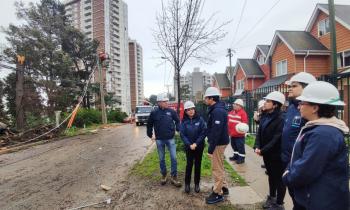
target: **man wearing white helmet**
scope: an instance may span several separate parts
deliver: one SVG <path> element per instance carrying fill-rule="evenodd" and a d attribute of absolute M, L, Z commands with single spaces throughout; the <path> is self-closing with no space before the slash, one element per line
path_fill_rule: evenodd
<path fill-rule="evenodd" d="M 170 180 L 173 185 L 177 187 L 181 187 L 181 183 L 177 180 L 177 169 L 176 150 L 176 146 L 174 138 L 175 133 L 175 129 L 179 132 L 179 118 L 176 112 L 172 109 L 168 108 L 168 103 L 169 99 L 163 94 L 157 95 L 158 108 L 152 111 L 147 122 L 147 136 L 152 139 L 156 141 L 159 158 L 160 164 L 160 170 L 162 175 L 161 182 L 162 185 L 166 184 L 167 180 L 167 172 L 165 160 L 165 146 L 167 147 L 170 153 L 171 163 L 171 175 Z M 153 134 L 153 129 L 154 127 L 155 137 Z"/>
<path fill-rule="evenodd" d="M 228 195 L 229 191 L 228 192 L 227 184 L 225 180 L 224 159 L 224 152 L 226 147 L 229 142 L 228 130 L 227 123 L 227 112 L 225 108 L 225 104 L 220 101 L 220 93 L 218 89 L 214 87 L 208 87 L 204 95 L 205 103 L 209 106 L 208 113 L 207 132 L 208 144 L 209 142 L 208 155 L 211 159 L 212 171 L 212 175 L 214 179 L 214 184 L 213 191 L 206 199 L 206 204 L 212 204 L 223 201 L 224 199 L 223 195 Z"/>
<path fill-rule="evenodd" d="M 262 207 L 265 209 L 276 210 L 284 210 L 283 202 L 286 190 L 286 188 L 282 181 L 282 176 L 284 169 L 281 159 L 281 137 L 283 126 L 283 115 L 281 109 L 282 106 L 285 102 L 285 97 L 282 93 L 277 91 L 273 91 L 265 97 L 264 109 L 265 113 L 260 120 L 259 126 L 254 147 L 257 154 L 263 157 L 263 160 L 267 171 L 269 187 L 269 194 L 265 202 Z"/>
<path fill-rule="evenodd" d="M 299 134 L 300 130 L 305 124 L 305 120 L 301 118 L 300 113 L 298 107 L 299 100 L 295 99 L 300 96 L 304 88 L 310 83 L 316 81 L 316 78 L 312 75 L 308 73 L 304 72 L 300 72 L 292 77 L 289 81 L 285 81 L 288 86 L 288 91 L 289 105 L 286 112 L 282 136 L 282 151 L 281 158 L 283 162 L 285 168 L 286 168 L 291 159 L 291 155 L 294 144 L 298 134 Z M 293 190 L 292 188 L 288 188 L 289 193 L 293 201 L 294 210 L 299 208 L 297 203 L 295 202 Z"/>
<path fill-rule="evenodd" d="M 245 162 L 245 133 L 239 132 L 237 131 L 236 126 L 241 123 L 243 123 L 247 124 L 248 122 L 248 118 L 246 113 L 244 109 L 244 104 L 242 99 L 236 99 L 233 104 L 233 110 L 228 113 L 228 130 L 231 142 L 231 144 L 233 151 L 233 156 L 229 158 L 232 161 L 236 161 L 237 164 L 241 164 Z"/>
<path fill-rule="evenodd" d="M 298 135 L 291 157 L 292 157 L 287 169 L 283 176 L 283 180 L 286 185 L 294 189 L 294 198 L 300 210 L 319 210 L 323 209 L 332 210 L 349 209 L 349 183 L 348 174 L 349 170 L 348 166 L 349 160 L 347 155 L 348 151 L 343 135 L 348 133 L 349 129 L 343 121 L 335 117 L 336 106 L 345 106 L 344 102 L 340 100 L 340 96 L 336 87 L 329 83 L 321 81 L 316 81 L 306 86 L 301 95 L 296 99 L 300 101 L 299 106 L 301 115 L 307 122 Z"/>

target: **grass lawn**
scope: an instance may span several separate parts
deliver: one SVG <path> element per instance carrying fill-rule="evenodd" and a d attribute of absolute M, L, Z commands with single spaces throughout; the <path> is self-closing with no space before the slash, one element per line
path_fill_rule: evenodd
<path fill-rule="evenodd" d="M 143 161 L 138 163 L 132 168 L 131 173 L 136 175 L 155 180 L 160 180 L 160 174 L 158 154 L 156 149 L 155 149 L 147 155 L 143 160 Z M 186 163 L 186 156 L 184 150 L 184 146 L 182 141 L 178 135 L 176 135 L 175 138 L 177 146 L 177 161 L 178 173 L 184 175 L 185 171 Z M 211 176 L 211 162 L 207 154 L 207 145 L 203 153 L 201 169 L 201 177 L 205 177 L 210 178 Z M 225 161 L 224 166 L 227 173 L 230 175 L 231 181 L 236 183 L 241 186 L 246 186 L 247 184 L 243 178 L 236 173 L 226 160 Z M 170 161 L 169 152 L 166 152 L 166 165 L 170 167 Z"/>
<path fill-rule="evenodd" d="M 255 137 L 251 135 L 248 135 L 245 140 L 245 144 L 246 144 L 252 148 L 253 148 L 255 141 Z"/>

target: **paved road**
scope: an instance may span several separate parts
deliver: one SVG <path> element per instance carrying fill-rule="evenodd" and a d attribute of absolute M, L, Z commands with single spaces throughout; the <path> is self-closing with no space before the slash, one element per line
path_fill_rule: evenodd
<path fill-rule="evenodd" d="M 84 205 L 89 203 L 98 202 L 109 198 L 109 192 L 104 192 L 100 187 L 101 184 L 113 187 L 114 190 L 121 184 L 127 175 L 128 169 L 145 154 L 151 144 L 150 140 L 145 135 L 145 127 L 138 127 L 130 124 L 112 128 L 104 129 L 95 134 L 80 136 L 66 139 L 38 146 L 14 153 L 2 155 L 0 157 L 0 209 L 67 209 Z"/>

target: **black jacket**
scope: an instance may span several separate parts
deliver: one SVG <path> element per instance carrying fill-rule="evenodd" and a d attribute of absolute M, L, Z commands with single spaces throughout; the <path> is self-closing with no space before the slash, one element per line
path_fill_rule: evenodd
<path fill-rule="evenodd" d="M 283 113 L 278 111 L 274 111 L 273 113 L 268 113 L 264 114 L 260 120 L 260 122 L 258 130 L 256 137 L 255 144 L 254 148 L 257 148 L 261 150 L 261 155 L 268 158 L 273 158 L 280 159 L 281 157 L 281 144 L 283 125 L 284 124 Z"/>
<path fill-rule="evenodd" d="M 204 147 L 204 140 L 206 136 L 206 124 L 204 120 L 196 113 L 194 117 L 191 119 L 185 114 L 183 119 L 180 125 L 180 135 L 187 149 L 188 148 L 189 148 L 191 144 L 196 143 L 198 147 Z"/>
<path fill-rule="evenodd" d="M 225 145 L 229 144 L 228 128 L 227 117 L 228 119 L 228 114 L 225 108 L 225 104 L 220 101 L 209 107 L 208 115 L 207 132 L 207 136 L 209 145 L 208 152 L 209 154 L 213 154 L 214 151 L 216 146 L 221 145 Z"/>
<path fill-rule="evenodd" d="M 151 138 L 153 134 L 153 128 L 154 126 L 155 135 L 157 140 L 168 140 L 174 138 L 175 132 L 175 127 L 178 132 L 179 130 L 179 119 L 177 113 L 172 109 L 168 108 L 164 109 L 158 108 L 154 110 L 153 110 L 150 115 L 147 122 L 147 136 Z"/>

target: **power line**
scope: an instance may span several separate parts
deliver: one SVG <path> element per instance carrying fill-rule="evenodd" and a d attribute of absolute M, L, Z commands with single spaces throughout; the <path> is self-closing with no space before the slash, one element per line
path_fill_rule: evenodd
<path fill-rule="evenodd" d="M 236 38 L 240 25 L 243 15 L 244 14 L 247 2 L 247 0 L 245 0 L 241 11 L 239 20 L 234 34 L 233 39 L 231 43 L 231 47 L 234 42 Z"/>
<path fill-rule="evenodd" d="M 256 29 L 256 26 L 260 24 L 265 17 L 267 17 L 267 16 L 272 10 L 281 0 L 277 0 L 267 12 L 254 24 L 252 28 L 249 29 L 247 33 L 243 35 L 241 39 L 237 41 L 234 45 L 238 45 L 236 44 L 239 43 L 248 37 L 249 34 L 255 29 Z"/>

